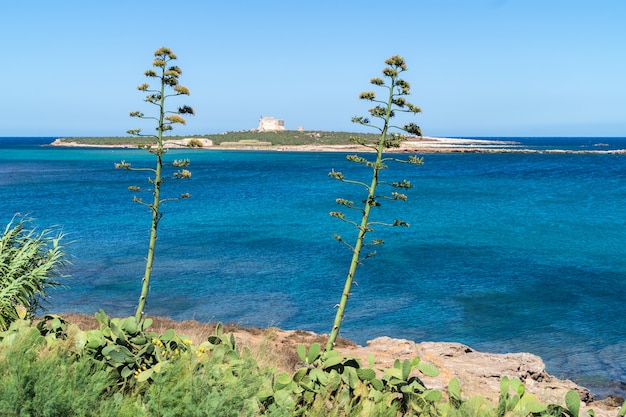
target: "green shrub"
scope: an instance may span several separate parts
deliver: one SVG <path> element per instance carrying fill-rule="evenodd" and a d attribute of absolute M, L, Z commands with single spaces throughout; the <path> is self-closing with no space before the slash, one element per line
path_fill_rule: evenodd
<path fill-rule="evenodd" d="M 202 141 L 196 138 L 191 138 L 187 143 L 187 147 L 191 147 L 193 148 L 198 147 L 202 147 L 204 146 Z"/>
<path fill-rule="evenodd" d="M 33 227 L 28 227 L 31 220 L 22 218 L 17 221 L 11 221 L 5 228 L 3 234 L 0 238 L 0 331 L 7 329 L 11 323 L 18 318 L 20 308 L 25 308 L 27 317 L 32 317 L 41 301 L 46 299 L 51 288 L 60 285 L 57 279 L 61 277 L 62 268 L 66 263 L 66 255 L 60 242 L 63 237 L 62 233 L 53 234 L 51 230 L 45 229 L 39 232 Z"/>
<path fill-rule="evenodd" d="M 77 336 L 77 350 L 80 355 L 89 357 L 105 366 L 117 383 L 117 389 L 124 390 L 133 389 L 137 383 L 142 383 L 153 379 L 154 375 L 164 371 L 170 360 L 174 359 L 189 348 L 191 342 L 183 336 L 178 335 L 172 330 L 168 330 L 162 335 L 147 330 L 153 322 L 148 318 L 137 321 L 135 317 L 119 318 L 110 318 L 101 310 L 96 315 L 99 325 L 99 329 L 82 332 Z"/>
<path fill-rule="evenodd" d="M 141 380 L 131 377 L 134 383 L 120 387 L 113 356 L 107 358 L 85 353 L 84 341 L 88 339 L 85 332 L 57 317 L 51 317 L 44 321 L 45 325 L 35 327 L 29 320 L 15 320 L 9 330 L 0 334 L 0 416 L 266 416 L 440 416 L 444 417 L 489 416 L 549 416 L 578 417 L 580 413 L 580 399 L 575 391 L 568 392 L 563 405 L 542 403 L 529 393 L 518 379 L 502 378 L 500 399 L 495 405 L 481 397 L 463 398 L 459 381 L 454 379 L 449 382 L 446 396 L 443 392 L 426 388 L 418 376 L 436 374 L 437 369 L 417 359 L 398 361 L 389 369 L 375 369 L 372 357 L 364 367 L 358 359 L 343 356 L 335 351 L 322 351 L 320 344 L 314 344 L 308 349 L 299 345 L 297 352 L 303 366 L 292 375 L 259 365 L 247 348 L 239 349 L 232 335 L 223 334 L 221 325 L 216 326 L 216 333 L 198 346 L 191 345 L 160 364 L 162 369 Z M 128 338 L 130 322 L 125 319 L 109 319 L 102 332 L 114 335 L 124 328 L 121 339 Z M 111 346 L 123 345 L 124 341 L 110 339 Z M 133 334 L 146 333 L 144 329 Z"/>
<path fill-rule="evenodd" d="M 156 376 L 144 395 L 144 403 L 152 415 L 166 414 L 192 416 L 251 416 L 258 415 L 262 409 L 256 395 L 271 378 L 269 371 L 261 369 L 254 358 L 248 354 L 231 356 L 226 349 L 217 349 L 209 354 L 196 355 L 188 351 L 169 367 L 168 371 Z"/>
<path fill-rule="evenodd" d="M 74 353 L 73 341 L 65 341 L 58 339 L 51 344 L 35 327 L 25 326 L 15 333 L 16 337 L 3 339 L 0 345 L 0 416 L 84 416 L 99 415 L 94 413 L 103 401 L 107 401 L 109 397 L 107 391 L 112 382 L 110 376 L 101 365 L 87 358 L 78 359 Z"/>
<path fill-rule="evenodd" d="M 439 373 L 435 367 L 420 361 L 418 357 L 412 361 L 396 361 L 391 369 L 383 369 L 380 378 L 373 368 L 373 358 L 370 358 L 369 367 L 363 367 L 359 359 L 343 356 L 334 350 L 322 352 L 321 347 L 318 343 L 313 343 L 308 351 L 303 345 L 298 346 L 297 352 L 300 359 L 305 366 L 299 369 L 291 376 L 285 373 L 274 374 L 271 395 L 266 400 L 268 410 L 290 410 L 296 415 L 345 415 L 349 416 L 372 415 L 427 415 L 435 410 L 436 403 L 442 399 L 442 392 L 426 389 L 416 373 L 434 376 Z"/>

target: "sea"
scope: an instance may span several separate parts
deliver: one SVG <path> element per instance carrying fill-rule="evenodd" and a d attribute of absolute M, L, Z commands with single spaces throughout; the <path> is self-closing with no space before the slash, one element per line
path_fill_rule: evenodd
<path fill-rule="evenodd" d="M 390 162 L 381 175 L 381 182 L 411 181 L 407 202 L 382 199 L 372 213 L 373 226 L 368 238 L 385 240 L 383 245 L 367 246 L 356 275 L 340 335 L 361 344 L 380 336 L 422 341 L 459 342 L 486 353 L 529 352 L 541 356 L 550 374 L 587 386 L 597 397 L 626 395 L 626 153 L 469 153 L 425 153 L 423 166 Z M 329 333 L 351 260 L 351 248 L 332 237 L 339 234 L 349 246 L 356 237 L 356 227 L 328 215 L 343 208 L 349 220 L 359 213 L 337 205 L 337 197 L 360 203 L 365 197 L 364 185 L 343 183 L 328 177 L 329 170 L 342 171 L 347 179 L 369 183 L 370 172 L 364 166 L 346 160 L 346 153 L 330 152 L 179 150 L 167 152 L 165 160 L 190 159 L 191 180 L 166 180 L 154 269 L 146 313 L 180 320 L 189 319 Z M 64 269 L 63 288 L 53 289 L 45 313 L 78 312 L 92 314 L 100 309 L 113 316 L 133 315 L 141 286 L 150 227 L 150 209 L 133 201 L 133 195 L 149 199 L 151 195 L 128 191 L 132 184 L 149 189 L 148 172 L 115 169 L 114 163 L 124 160 L 134 167 L 153 167 L 153 155 L 138 149 L 48 147 L 55 137 L 13 138 L 0 138 L 0 224 L 3 228 L 17 216 L 28 216 L 35 227 L 62 233 L 71 264 Z M 517 141 L 522 147 L 536 150 L 603 151 L 626 148 L 626 138 L 487 138 Z M 384 226 L 397 218 L 410 224 L 409 228 Z M 191 199 L 173 200 L 182 193 L 190 193 Z M 383 184 L 381 194 L 390 192 Z"/>

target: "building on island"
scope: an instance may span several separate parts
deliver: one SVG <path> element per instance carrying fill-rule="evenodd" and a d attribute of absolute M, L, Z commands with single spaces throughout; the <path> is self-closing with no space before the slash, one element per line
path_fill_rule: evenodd
<path fill-rule="evenodd" d="M 286 130 L 284 124 L 284 120 L 280 119 L 276 119 L 273 117 L 260 117 L 258 128 L 256 130 L 261 132 L 265 132 L 282 131 Z"/>

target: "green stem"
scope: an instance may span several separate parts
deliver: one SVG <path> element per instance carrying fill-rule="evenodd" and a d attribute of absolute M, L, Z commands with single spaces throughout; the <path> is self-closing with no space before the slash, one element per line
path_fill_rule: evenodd
<path fill-rule="evenodd" d="M 336 314 L 331 332 L 325 348 L 326 352 L 332 350 L 335 344 L 345 312 L 356 270 L 360 262 L 360 256 L 364 240 L 369 228 L 369 217 L 372 205 L 375 201 L 379 172 L 381 167 L 385 141 L 391 114 L 395 77 L 392 77 L 384 124 L 378 143 L 376 161 L 373 167 L 372 181 L 368 189 L 368 197 L 365 203 L 361 222 L 358 228 L 359 230 L 356 243 L 354 247 L 352 259 Z"/>
<path fill-rule="evenodd" d="M 142 288 L 135 315 L 135 318 L 138 322 L 143 319 L 145 306 L 150 286 L 150 282 L 157 238 L 158 225 L 160 218 L 159 206 L 161 201 L 160 196 L 162 177 L 162 156 L 164 152 L 163 147 L 163 136 L 165 96 L 164 69 L 163 71 L 161 86 L 161 94 L 159 124 L 157 138 L 157 149 L 154 151 L 157 157 L 157 161 L 153 186 L 153 202 L 150 207 L 152 212 L 152 217 L 148 251 L 144 275 L 142 279 Z"/>

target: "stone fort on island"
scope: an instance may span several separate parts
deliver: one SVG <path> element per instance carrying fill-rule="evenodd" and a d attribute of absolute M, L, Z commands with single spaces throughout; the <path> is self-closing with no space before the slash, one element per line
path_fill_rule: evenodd
<path fill-rule="evenodd" d="M 259 120 L 259 124 L 256 130 L 261 132 L 265 132 L 282 131 L 286 130 L 284 124 L 284 120 L 280 119 L 276 119 L 273 117 L 263 117 Z"/>

